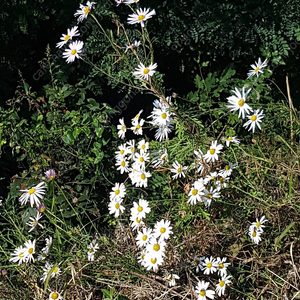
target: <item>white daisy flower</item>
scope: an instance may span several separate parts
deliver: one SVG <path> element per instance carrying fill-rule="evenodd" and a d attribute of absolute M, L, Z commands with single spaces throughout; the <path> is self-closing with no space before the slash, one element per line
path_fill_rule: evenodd
<path fill-rule="evenodd" d="M 60 39 L 61 40 L 62 40 L 61 42 L 57 43 L 56 47 L 59 48 L 60 48 L 65 45 L 65 44 L 69 42 L 70 39 L 71 41 L 73 37 L 78 36 L 80 35 L 78 30 L 78 26 L 74 26 L 73 28 L 69 29 L 67 29 L 67 34 L 65 35 L 64 33 Z"/>
<path fill-rule="evenodd" d="M 202 263 L 202 265 L 200 267 L 204 274 L 208 275 L 213 273 L 217 271 L 218 265 L 218 264 L 215 259 L 211 256 L 210 258 L 206 257 Z"/>
<path fill-rule="evenodd" d="M 195 291 L 197 298 L 197 300 L 206 300 L 207 298 L 212 299 L 214 298 L 215 293 L 216 292 L 212 290 L 208 290 L 209 284 L 209 282 L 201 281 L 202 282 L 198 282 L 197 287 L 196 285 Z"/>
<path fill-rule="evenodd" d="M 164 149 L 157 152 L 152 153 L 155 155 L 156 155 L 153 160 L 152 163 L 154 168 L 155 167 L 160 167 L 167 163 L 168 161 L 168 154 L 166 149 Z"/>
<path fill-rule="evenodd" d="M 159 126 L 157 130 L 156 131 L 155 135 L 155 139 L 161 142 L 168 139 L 168 136 L 171 131 L 172 133 L 173 125 L 171 123 L 167 123 L 167 125 L 163 125 Z"/>
<path fill-rule="evenodd" d="M 88 253 L 87 251 L 88 257 L 88 261 L 94 261 L 94 256 L 96 252 L 99 248 L 99 247 L 98 243 L 94 244 L 95 243 L 90 243 L 87 248 L 88 248 Z"/>
<path fill-rule="evenodd" d="M 156 14 L 155 10 L 150 11 L 150 8 L 145 8 L 143 9 L 141 8 L 137 10 L 136 13 L 129 15 L 127 20 L 129 24 L 133 24 L 140 23 L 143 28 L 144 26 L 144 22 L 149 19 Z"/>
<path fill-rule="evenodd" d="M 112 199 L 108 205 L 109 210 L 109 214 L 115 214 L 115 218 L 118 218 L 121 212 L 122 213 L 123 213 L 125 209 L 125 207 L 121 205 L 122 201 L 122 200 L 117 201 L 117 200 L 114 199 L 113 201 Z"/>
<path fill-rule="evenodd" d="M 232 276 L 230 275 L 225 275 L 220 278 L 222 279 L 219 279 L 219 283 L 216 286 L 216 293 L 218 293 L 218 295 L 220 298 L 223 294 L 224 296 L 226 285 L 227 285 L 231 283 L 233 283 L 229 280 Z"/>
<path fill-rule="evenodd" d="M 27 262 L 27 249 L 22 246 L 18 246 L 11 255 L 12 256 L 14 256 L 8 260 L 11 261 L 15 263 L 18 262 L 18 265 L 22 264 Z"/>
<path fill-rule="evenodd" d="M 124 0 L 124 3 L 128 5 L 131 4 L 139 2 L 139 0 Z"/>
<path fill-rule="evenodd" d="M 122 144 L 118 146 L 118 151 L 115 151 L 117 161 L 119 159 L 124 159 L 124 157 L 129 153 L 128 146 L 127 148 L 126 143 Z"/>
<path fill-rule="evenodd" d="M 247 91 L 245 91 L 245 87 L 243 87 L 242 90 L 242 95 L 240 92 L 236 87 L 235 90 L 231 91 L 236 95 L 234 97 L 233 95 L 227 98 L 229 105 L 226 107 L 230 108 L 230 111 L 234 112 L 239 111 L 239 113 L 238 117 L 239 119 L 241 115 L 243 120 L 245 117 L 245 112 L 247 115 L 250 111 L 254 111 L 253 110 L 246 102 L 246 99 L 251 90 L 251 88 Z"/>
<path fill-rule="evenodd" d="M 151 228 L 143 228 L 142 232 L 138 232 L 136 239 L 136 243 L 138 247 L 145 247 L 149 242 L 153 236 Z"/>
<path fill-rule="evenodd" d="M 249 229 L 248 235 L 249 235 L 251 239 L 255 244 L 259 244 L 259 243 L 262 239 L 261 240 L 261 235 L 263 232 L 264 231 L 260 228 L 255 227 L 257 226 L 250 226 Z"/>
<path fill-rule="evenodd" d="M 227 275 L 227 268 L 230 264 L 231 263 L 226 263 L 227 257 L 222 258 L 222 259 L 219 257 L 217 257 L 216 262 L 217 265 L 218 263 L 218 268 L 217 266 L 218 271 L 218 275 L 222 277 Z"/>
<path fill-rule="evenodd" d="M 173 168 L 170 169 L 171 172 L 175 174 L 175 175 L 172 176 L 173 179 L 178 179 L 176 178 L 180 177 L 178 178 L 185 177 L 185 171 L 189 168 L 186 166 L 184 166 L 178 163 L 178 161 L 175 161 L 172 165 Z"/>
<path fill-rule="evenodd" d="M 53 240 L 51 236 L 48 236 L 50 237 L 45 239 L 46 245 L 46 246 L 41 250 L 46 252 L 48 253 L 50 249 L 51 245 L 52 247 L 52 242 Z"/>
<path fill-rule="evenodd" d="M 29 219 L 30 221 L 25 224 L 29 226 L 30 227 L 32 228 L 27 232 L 30 232 L 34 230 L 37 226 L 40 226 L 43 230 L 44 226 L 43 225 L 39 223 L 39 221 L 42 217 L 42 213 L 41 215 L 40 212 L 37 212 L 37 215 L 34 217 L 30 217 Z"/>
<path fill-rule="evenodd" d="M 129 155 L 128 159 L 131 160 L 129 159 L 134 159 L 135 149 L 135 140 L 133 139 L 131 140 L 126 143 L 128 146 L 127 145 L 127 150 Z"/>
<path fill-rule="evenodd" d="M 226 180 L 227 182 L 229 179 L 229 177 L 225 177 L 221 171 L 218 174 L 218 180 L 216 182 L 216 187 L 219 189 L 223 188 L 222 187 L 226 188 L 227 186 Z"/>
<path fill-rule="evenodd" d="M 258 229 L 263 231 L 263 228 L 266 226 L 264 225 L 263 224 L 268 221 L 264 215 L 259 219 L 260 218 L 256 218 L 256 221 L 255 222 L 251 222 L 253 223 L 249 226 L 256 227 Z"/>
<path fill-rule="evenodd" d="M 216 172 L 211 172 L 210 174 L 206 175 L 206 177 L 204 179 L 204 184 L 206 185 L 210 182 L 215 182 L 218 176 L 218 173 Z"/>
<path fill-rule="evenodd" d="M 131 223 L 132 221 L 131 226 L 133 230 L 139 230 L 139 228 L 143 226 L 145 224 L 142 219 L 138 219 L 135 213 L 133 214 L 131 214 L 130 219 Z"/>
<path fill-rule="evenodd" d="M 156 257 L 152 257 L 148 252 L 145 256 L 144 261 L 145 259 L 144 266 L 147 270 L 151 270 L 151 269 L 155 272 L 157 271 L 159 266 L 163 264 L 163 257 L 161 256 Z"/>
<path fill-rule="evenodd" d="M 168 220 L 163 220 L 163 219 L 160 221 L 155 223 L 154 229 L 153 232 L 155 238 L 159 238 L 160 239 L 165 240 L 169 239 L 170 235 L 173 234 L 172 230 L 172 226 L 170 226 L 171 222 Z"/>
<path fill-rule="evenodd" d="M 33 255 L 34 253 L 35 255 L 35 246 L 36 240 L 30 241 L 32 240 L 29 240 L 24 243 L 24 244 L 26 251 L 26 262 L 32 262 L 30 261 L 34 262 L 35 261 Z"/>
<path fill-rule="evenodd" d="M 149 154 L 144 152 L 145 153 L 141 152 L 143 153 L 135 153 L 135 160 L 136 166 L 137 166 L 142 169 L 145 168 L 145 163 L 148 162 L 149 162 L 150 158 L 149 159 Z"/>
<path fill-rule="evenodd" d="M 118 6 L 123 3 L 124 3 L 125 0 L 115 0 L 116 4 L 116 6 Z"/>
<path fill-rule="evenodd" d="M 125 183 L 115 183 L 115 185 L 112 189 L 112 192 L 110 192 L 110 200 L 114 200 L 119 201 L 123 199 L 125 197 L 126 193 L 126 188 L 124 184 Z"/>
<path fill-rule="evenodd" d="M 65 49 L 64 53 L 63 54 L 63 58 L 67 58 L 66 61 L 68 63 L 73 62 L 77 57 L 78 59 L 80 58 L 79 53 L 80 55 L 83 51 L 83 44 L 85 44 L 81 41 L 75 41 L 69 44 L 69 49 Z"/>
<path fill-rule="evenodd" d="M 150 256 L 152 258 L 156 258 L 165 256 L 164 252 L 165 250 L 166 243 L 165 241 L 160 239 L 158 240 L 155 238 L 151 238 L 149 242 L 146 247 L 147 252 Z"/>
<path fill-rule="evenodd" d="M 117 170 L 120 171 L 121 174 L 125 173 L 123 172 L 128 173 L 129 171 L 129 163 L 125 157 L 123 158 L 118 159 L 115 165 L 116 167 L 117 165 Z"/>
<path fill-rule="evenodd" d="M 253 133 L 254 133 L 256 125 L 261 131 L 260 121 L 261 122 L 264 116 L 263 111 L 262 109 L 260 113 L 258 109 L 253 112 L 253 115 L 248 115 L 247 117 L 249 120 L 242 126 L 245 127 L 247 129 L 249 126 L 249 132 L 252 128 Z"/>
<path fill-rule="evenodd" d="M 199 257 L 201 258 L 195 257 L 191 263 L 191 266 L 193 269 L 194 267 L 197 274 L 200 270 L 203 262 L 205 258 L 206 257 Z"/>
<path fill-rule="evenodd" d="M 124 118 L 120 118 L 122 119 L 119 119 L 120 124 L 118 125 L 117 126 L 118 131 L 119 129 L 118 134 L 119 138 L 123 139 L 125 138 L 125 134 L 127 130 L 127 128 L 124 122 Z"/>
<path fill-rule="evenodd" d="M 137 259 L 139 264 L 141 264 L 141 266 L 145 266 L 146 250 L 145 248 L 144 250 L 142 250 L 139 254 Z"/>
<path fill-rule="evenodd" d="M 148 185 L 148 178 L 152 177 L 151 176 L 150 172 L 147 172 L 143 169 L 139 170 L 137 170 L 134 174 L 133 178 L 131 178 L 132 180 L 132 184 L 136 186 L 137 187 L 147 187 Z"/>
<path fill-rule="evenodd" d="M 232 173 L 235 168 L 236 168 L 237 164 L 237 163 L 234 164 L 230 163 L 224 167 L 225 168 L 219 171 L 219 175 L 221 175 L 223 177 L 227 177 L 231 176 Z"/>
<path fill-rule="evenodd" d="M 150 213 L 151 209 L 149 206 L 149 202 L 148 201 L 140 198 L 138 203 L 136 202 L 133 203 L 133 207 L 131 209 L 131 214 L 140 220 L 145 218 L 146 216 L 146 214 Z"/>
<path fill-rule="evenodd" d="M 44 182 L 42 182 L 28 190 L 27 189 L 23 190 L 21 190 L 19 191 L 24 193 L 20 196 L 19 200 L 21 203 L 21 205 L 23 205 L 27 203 L 29 201 L 32 208 L 35 203 L 35 205 L 39 205 L 40 204 L 40 200 L 43 199 L 45 192 L 46 187 L 44 184 Z"/>
<path fill-rule="evenodd" d="M 205 187 L 203 184 L 203 180 L 202 178 L 196 181 L 195 181 L 188 195 L 190 197 L 187 202 L 188 203 L 192 205 L 194 205 L 198 202 L 203 202 L 202 196 L 204 195 L 203 189 L 204 191 Z"/>
<path fill-rule="evenodd" d="M 167 281 L 169 285 L 169 287 L 175 286 L 176 285 L 176 281 L 174 281 L 180 279 L 180 277 L 176 274 L 175 274 L 168 273 L 164 275 L 163 278 L 163 279 Z"/>
<path fill-rule="evenodd" d="M 194 154 L 196 155 L 195 162 L 195 166 L 197 169 L 197 173 L 199 173 L 201 175 L 204 169 L 204 160 L 202 151 L 199 148 L 197 152 L 195 149 Z"/>
<path fill-rule="evenodd" d="M 213 163 L 218 160 L 218 155 L 221 151 L 223 149 L 223 145 L 219 144 L 218 146 L 217 143 L 218 142 L 216 139 L 214 142 L 213 140 L 209 150 L 207 152 L 203 157 L 207 163 L 210 161 Z"/>
<path fill-rule="evenodd" d="M 88 1 L 85 6 L 81 4 L 80 3 L 80 7 L 73 16 L 77 17 L 77 23 L 81 22 L 85 19 L 86 19 L 91 10 L 94 6 L 97 3 Z"/>
<path fill-rule="evenodd" d="M 129 45 L 124 45 L 126 46 L 121 48 L 123 49 L 127 49 L 126 50 L 133 48 L 136 48 L 140 46 L 142 44 L 141 41 L 135 41 L 135 42 Z"/>
<path fill-rule="evenodd" d="M 248 77 L 246 78 L 248 79 L 253 76 L 256 75 L 257 77 L 261 74 L 263 74 L 263 67 L 264 69 L 267 65 L 267 61 L 268 61 L 266 58 L 264 62 L 261 62 L 261 60 L 259 57 L 258 62 L 254 62 L 256 63 L 251 65 L 252 69 L 253 70 L 250 70 L 247 74 Z"/>
<path fill-rule="evenodd" d="M 133 125 L 135 125 L 138 121 L 143 111 L 144 110 L 140 110 L 138 114 L 136 114 L 134 118 L 131 119 L 132 126 Z"/>
<path fill-rule="evenodd" d="M 220 198 L 220 194 L 218 189 L 214 189 L 213 187 L 210 187 L 210 190 L 205 189 L 204 191 L 205 195 L 204 194 L 203 199 L 205 206 L 210 206 L 212 199 Z"/>
<path fill-rule="evenodd" d="M 38 261 L 42 261 L 46 259 L 48 254 L 48 252 L 44 251 L 40 252 L 40 254 L 38 256 Z"/>
<path fill-rule="evenodd" d="M 53 300 L 54 299 L 58 300 L 62 300 L 63 298 L 61 294 L 57 292 L 51 292 L 49 296 L 49 300 Z"/>
<path fill-rule="evenodd" d="M 143 130 L 142 126 L 143 126 L 145 121 L 146 120 L 142 119 L 138 121 L 130 128 L 132 130 L 134 134 L 138 135 L 142 135 L 143 134 Z"/>
<path fill-rule="evenodd" d="M 156 71 L 154 70 L 157 68 L 157 64 L 156 63 L 152 64 L 152 62 L 147 68 L 144 64 L 140 63 L 133 73 L 135 76 L 141 79 L 147 80 L 148 81 L 150 76 L 151 77 L 152 77 Z"/>
<path fill-rule="evenodd" d="M 144 153 L 148 151 L 149 147 L 149 142 L 146 142 L 145 139 L 142 139 L 142 140 L 138 142 L 138 146 L 137 148 L 141 151 L 139 152 Z"/>
<path fill-rule="evenodd" d="M 240 144 L 239 138 L 238 140 L 236 137 L 236 136 L 232 137 L 228 137 L 226 140 L 225 138 L 226 146 L 229 147 L 230 143 L 234 143 L 238 145 Z"/>

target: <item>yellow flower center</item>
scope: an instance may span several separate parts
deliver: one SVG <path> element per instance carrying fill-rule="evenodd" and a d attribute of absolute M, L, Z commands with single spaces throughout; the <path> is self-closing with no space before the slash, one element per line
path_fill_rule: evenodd
<path fill-rule="evenodd" d="M 210 264 L 209 262 L 207 265 L 207 268 L 211 268 L 212 266 L 211 262 Z"/>
<path fill-rule="evenodd" d="M 44 258 L 46 258 L 47 254 L 46 256 L 46 253 L 43 253 L 42 256 Z"/>
<path fill-rule="evenodd" d="M 241 98 L 238 102 L 238 104 L 241 108 L 244 104 L 246 102 L 242 99 Z"/>
<path fill-rule="evenodd" d="M 182 169 L 180 168 L 178 168 L 177 172 L 180 173 L 182 172 Z"/>
<path fill-rule="evenodd" d="M 143 254 L 142 257 L 143 260 L 145 258 L 145 254 Z"/>
<path fill-rule="evenodd" d="M 144 162 L 144 158 L 142 156 L 140 159 L 140 162 Z"/>
<path fill-rule="evenodd" d="M 87 7 L 85 7 L 84 12 L 85 16 L 86 15 L 89 13 L 90 9 Z"/>
<path fill-rule="evenodd" d="M 144 149 L 147 147 L 144 145 L 143 144 L 141 148 Z"/>
<path fill-rule="evenodd" d="M 142 174 L 141 177 L 142 180 L 145 180 L 146 177 L 145 174 Z"/>
<path fill-rule="evenodd" d="M 211 178 L 211 180 L 214 180 L 215 179 L 212 175 Z"/>
<path fill-rule="evenodd" d="M 230 137 L 226 140 L 228 141 L 232 141 L 232 137 Z"/>
<path fill-rule="evenodd" d="M 257 72 L 259 71 L 259 67 L 256 67 L 254 71 Z"/>
<path fill-rule="evenodd" d="M 22 258 L 24 256 L 24 252 L 20 252 L 22 253 L 19 253 L 19 257 Z"/>
<path fill-rule="evenodd" d="M 166 232 L 166 228 L 163 228 L 163 226 L 160 230 L 160 231 L 162 234 Z"/>
<path fill-rule="evenodd" d="M 126 127 L 127 126 L 122 126 L 121 129 L 123 131 L 125 131 Z"/>
<path fill-rule="evenodd" d="M 145 234 L 142 238 L 143 241 L 146 241 L 147 240 L 147 236 Z"/>
<path fill-rule="evenodd" d="M 125 167 L 125 161 L 122 161 L 121 164 L 122 167 Z"/>
<path fill-rule="evenodd" d="M 205 290 L 201 290 L 200 293 L 201 296 L 205 296 L 206 294 Z"/>
<path fill-rule="evenodd" d="M 138 20 L 141 21 L 146 17 L 143 15 L 139 15 Z"/>
<path fill-rule="evenodd" d="M 145 68 L 143 71 L 144 74 L 147 74 L 151 71 L 147 68 Z"/>
<path fill-rule="evenodd" d="M 163 113 L 162 116 L 163 119 L 166 119 L 167 115 L 166 113 Z"/>
<path fill-rule="evenodd" d="M 141 222 L 141 219 L 140 221 L 137 217 L 136 220 L 136 222 L 139 223 Z"/>
<path fill-rule="evenodd" d="M 199 190 L 195 189 L 192 191 L 192 195 L 194 196 L 197 195 L 198 191 Z"/>
<path fill-rule="evenodd" d="M 38 210 L 42 213 L 46 211 L 44 210 L 47 208 L 43 207 Z"/>
<path fill-rule="evenodd" d="M 71 55 L 75 55 L 77 51 L 74 49 L 71 51 Z"/>
<path fill-rule="evenodd" d="M 54 299 L 58 299 L 58 295 L 55 291 L 53 294 L 52 292 L 51 298 Z"/>
<path fill-rule="evenodd" d="M 224 281 L 220 281 L 219 285 L 222 287 L 226 284 L 225 283 Z"/>
<path fill-rule="evenodd" d="M 35 190 L 36 189 L 32 188 L 27 192 L 31 195 L 34 194 Z"/>
<path fill-rule="evenodd" d="M 215 152 L 215 149 L 210 149 L 210 153 L 212 156 Z"/>
<path fill-rule="evenodd" d="M 230 166 L 228 164 L 226 167 L 225 165 L 225 169 L 227 172 L 230 168 Z"/>
<path fill-rule="evenodd" d="M 222 178 L 221 176 L 219 180 L 221 184 L 222 184 L 224 180 L 223 176 Z"/>
<path fill-rule="evenodd" d="M 151 259 L 151 263 L 154 264 L 156 263 L 157 259 L 155 258 L 156 259 Z"/>
<path fill-rule="evenodd" d="M 223 269 L 224 267 L 224 266 L 221 262 L 219 265 L 219 269 Z"/>
<path fill-rule="evenodd" d="M 116 203 L 115 208 L 118 209 L 119 209 L 120 205 L 119 203 Z"/>
<path fill-rule="evenodd" d="M 119 152 L 123 155 L 125 151 L 126 150 L 122 150 Z"/>
<path fill-rule="evenodd" d="M 94 252 L 94 250 L 95 249 L 91 248 L 89 250 L 90 253 Z"/>
<path fill-rule="evenodd" d="M 209 198 L 213 197 L 212 196 L 212 194 L 210 193 L 206 196 Z"/>
<path fill-rule="evenodd" d="M 142 212 L 143 211 L 143 207 L 139 206 L 137 210 L 139 211 L 137 212 Z"/>
<path fill-rule="evenodd" d="M 58 271 L 58 268 L 56 266 L 55 269 L 54 268 L 53 273 L 55 273 L 55 275 Z"/>
<path fill-rule="evenodd" d="M 142 126 L 138 125 L 137 124 L 136 129 L 140 129 L 140 127 Z"/>
<path fill-rule="evenodd" d="M 155 251 L 159 251 L 160 249 L 160 248 L 159 244 L 155 244 L 153 247 L 154 252 Z"/>
<path fill-rule="evenodd" d="M 252 120 L 253 122 L 256 121 L 257 118 L 254 114 L 251 118 L 251 122 Z"/>
<path fill-rule="evenodd" d="M 200 261 L 197 259 L 194 261 L 194 265 L 197 266 L 198 266 Z"/>
<path fill-rule="evenodd" d="M 66 41 L 70 39 L 70 36 L 68 35 L 66 35 L 64 39 Z"/>
<path fill-rule="evenodd" d="M 254 237 L 256 237 L 256 232 L 253 232 L 252 235 Z"/>
<path fill-rule="evenodd" d="M 258 227 L 262 224 L 259 222 L 257 222 L 256 225 Z"/>
<path fill-rule="evenodd" d="M 30 248 L 28 251 L 29 254 L 32 254 L 33 252 L 33 248 Z"/>
<path fill-rule="evenodd" d="M 121 190 L 116 190 L 115 193 L 115 195 L 119 195 L 120 191 Z"/>
<path fill-rule="evenodd" d="M 55 178 L 52 174 L 52 176 L 50 176 L 49 180 L 53 180 Z"/>

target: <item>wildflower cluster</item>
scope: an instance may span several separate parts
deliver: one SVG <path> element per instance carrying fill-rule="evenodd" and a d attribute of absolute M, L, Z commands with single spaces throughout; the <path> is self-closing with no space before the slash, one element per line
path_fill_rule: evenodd
<path fill-rule="evenodd" d="M 260 112 L 260 109 L 254 110 L 246 103 L 247 97 L 251 91 L 251 88 L 246 91 L 244 86 L 241 91 L 237 88 L 231 92 L 235 94 L 227 98 L 229 103 L 228 108 L 234 112 L 239 111 L 238 117 L 244 119 L 245 117 L 249 119 L 242 127 L 249 128 L 249 132 L 252 128 L 253 134 L 257 126 L 260 130 L 261 128 L 260 124 L 264 116 L 262 109 Z M 260 73 L 263 73 L 262 69 L 267 66 L 267 59 L 262 64 L 260 57 L 256 65 L 250 65 L 254 70 L 249 71 L 248 78 L 254 75 L 258 77 Z"/>
<path fill-rule="evenodd" d="M 198 300 L 204 300 L 207 298 L 213 299 L 216 292 L 220 298 L 223 294 L 224 296 L 226 286 L 231 283 L 230 279 L 232 276 L 227 274 L 227 269 L 230 264 L 226 262 L 227 258 L 226 257 L 222 258 L 218 257 L 216 259 L 211 256 L 209 257 L 195 257 L 191 264 L 192 268 L 194 268 L 197 274 L 201 270 L 204 275 L 211 275 L 215 273 L 219 276 L 218 284 L 216 284 L 215 290 L 208 289 L 210 283 L 203 281 L 199 281 L 195 289 L 195 293 Z"/>

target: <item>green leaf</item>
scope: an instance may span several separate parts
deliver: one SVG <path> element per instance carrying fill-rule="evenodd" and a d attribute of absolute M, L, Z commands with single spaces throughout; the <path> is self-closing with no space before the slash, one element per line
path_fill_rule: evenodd
<path fill-rule="evenodd" d="M 98 153 L 94 161 L 94 164 L 96 164 L 100 162 L 103 158 L 104 156 L 104 152 L 99 152 L 101 153 Z"/>
<path fill-rule="evenodd" d="M 104 130 L 104 127 L 100 126 L 102 127 L 95 127 L 95 130 L 97 137 L 101 138 L 99 137 L 101 137 Z"/>
<path fill-rule="evenodd" d="M 63 141 L 68 145 L 73 145 L 74 143 L 74 139 L 75 141 L 73 134 L 73 133 L 70 128 L 69 130 L 68 128 L 67 133 L 66 131 L 62 137 Z"/>
<path fill-rule="evenodd" d="M 81 128 L 75 127 L 73 131 L 73 134 L 75 140 L 81 132 Z"/>

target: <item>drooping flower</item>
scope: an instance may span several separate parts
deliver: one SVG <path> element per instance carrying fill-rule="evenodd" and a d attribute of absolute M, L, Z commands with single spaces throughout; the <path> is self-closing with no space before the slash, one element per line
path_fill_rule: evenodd
<path fill-rule="evenodd" d="M 88 1 L 85 5 L 80 4 L 80 7 L 73 16 L 77 17 L 77 23 L 81 22 L 85 19 L 86 19 L 91 10 L 94 6 L 97 3 Z"/>
<path fill-rule="evenodd" d="M 73 37 L 78 36 L 79 36 L 78 26 L 74 26 L 73 28 L 69 29 L 67 29 L 67 34 L 63 34 L 61 38 L 60 37 L 61 42 L 57 43 L 56 46 L 58 48 L 60 48 L 66 44 L 71 40 L 72 40 Z"/>

